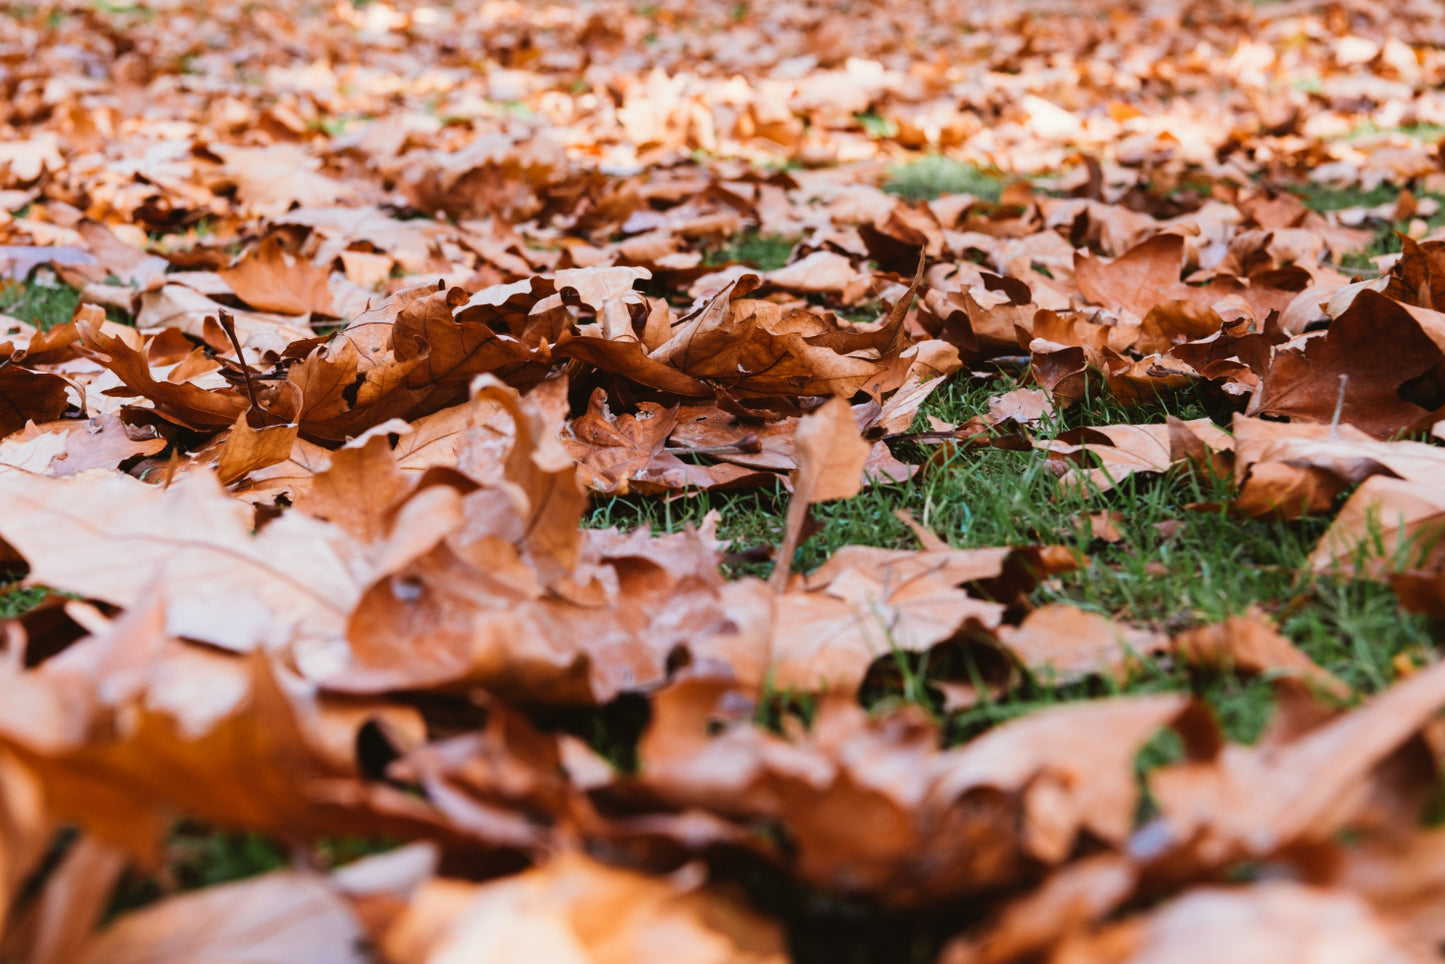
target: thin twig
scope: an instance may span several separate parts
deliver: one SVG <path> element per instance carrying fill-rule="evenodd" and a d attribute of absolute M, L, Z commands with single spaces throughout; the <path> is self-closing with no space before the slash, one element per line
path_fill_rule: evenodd
<path fill-rule="evenodd" d="M 251 370 L 244 360 L 243 351 L 237 335 L 231 315 L 224 309 L 220 309 L 218 313 L 219 323 L 228 336 L 236 352 L 238 364 L 243 375 L 250 400 L 252 410 L 256 412 L 264 427 L 266 420 L 266 413 L 259 403 L 253 383 Z"/>

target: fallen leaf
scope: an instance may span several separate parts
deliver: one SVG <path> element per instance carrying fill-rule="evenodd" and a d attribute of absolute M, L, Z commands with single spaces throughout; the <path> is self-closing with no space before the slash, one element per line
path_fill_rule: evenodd
<path fill-rule="evenodd" d="M 123 607 L 132 605 L 152 586 L 168 587 L 166 627 L 170 633 L 242 652 L 263 645 L 275 647 L 337 638 L 360 590 L 353 568 L 356 548 L 342 530 L 298 515 L 284 517 L 254 535 L 250 508 L 226 495 L 210 473 L 190 472 L 165 489 L 118 474 L 89 474 L 49 479 L 14 469 L 0 469 L 0 491 L 8 504 L 25 508 L 0 520 L 0 535 L 26 557 L 33 579 Z"/>
<path fill-rule="evenodd" d="M 1379 438 L 1434 422 L 1439 404 L 1417 395 L 1425 404 L 1414 402 L 1408 385 L 1429 380 L 1445 349 L 1445 315 L 1427 309 L 1405 306 L 1369 289 L 1360 291 L 1323 334 L 1304 335 L 1277 349 L 1250 414 L 1269 414 L 1320 423 L 1342 421 Z"/>
<path fill-rule="evenodd" d="M 243 255 L 234 265 L 217 272 L 243 301 L 255 309 L 286 315 L 315 314 L 325 316 L 333 315 L 333 304 L 329 284 L 329 272 L 283 250 L 279 236 L 273 234 Z"/>
<path fill-rule="evenodd" d="M 152 906 L 124 915 L 86 943 L 76 960 L 85 964 L 180 964 L 203 960 L 264 960 L 278 964 L 361 964 L 366 958 L 360 948 L 365 934 L 341 895 L 319 875 L 295 871 L 281 871 L 259 877 L 174 896 Z"/>
<path fill-rule="evenodd" d="M 779 929 L 732 898 L 703 886 L 702 867 L 688 867 L 670 877 L 653 877 L 609 867 L 576 853 L 561 853 L 539 867 L 506 879 L 481 885 L 438 879 L 423 885 L 382 943 L 388 958 L 402 964 L 440 964 L 445 961 L 496 957 L 587 964 L 606 964 L 660 955 L 687 964 L 781 964 L 788 959 Z"/>
<path fill-rule="evenodd" d="M 999 639 L 1004 648 L 1032 672 L 1055 685 L 1066 685 L 1089 675 L 1102 673 L 1120 681 L 1126 680 L 1130 666 L 1163 646 L 1164 638 L 1158 634 L 1118 624 L 1101 615 L 1064 604 L 1051 604 L 1031 612 L 1017 628 L 1004 627 L 999 630 Z"/>
<path fill-rule="evenodd" d="M 1294 842 L 1324 840 L 1345 827 L 1369 825 L 1370 773 L 1418 732 L 1445 703 L 1445 665 L 1436 665 L 1392 686 L 1360 708 L 1281 742 L 1264 741 L 1259 747 L 1227 746 L 1213 759 L 1187 762 L 1157 770 L 1149 778 L 1149 787 L 1158 802 L 1167 840 L 1178 846 L 1188 846 L 1201 862 L 1214 866 L 1249 855 L 1263 856 Z M 1398 814 L 1382 813 L 1377 819 L 1396 819 Z"/>
<path fill-rule="evenodd" d="M 783 537 L 771 583 L 779 592 L 787 585 L 794 553 L 800 541 L 808 509 L 813 503 L 851 497 L 861 491 L 864 467 L 870 448 L 859 433 L 850 408 L 841 398 L 834 398 L 817 411 L 806 416 L 800 421 L 794 441 L 794 456 L 798 467 L 790 476 L 792 490 Z"/>
<path fill-rule="evenodd" d="M 1336 698 L 1348 697 L 1349 687 L 1319 666 L 1278 631 L 1261 611 L 1252 608 L 1247 614 L 1231 617 L 1219 623 L 1186 631 L 1176 636 L 1172 642 L 1173 651 L 1188 663 L 1226 671 L 1278 674 L 1296 677 Z"/>

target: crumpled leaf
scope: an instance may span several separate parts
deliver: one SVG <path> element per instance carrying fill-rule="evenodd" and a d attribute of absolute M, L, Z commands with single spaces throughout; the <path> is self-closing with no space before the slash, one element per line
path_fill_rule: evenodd
<path fill-rule="evenodd" d="M 1220 669 L 1294 677 L 1337 698 L 1344 698 L 1351 691 L 1346 684 L 1319 666 L 1278 631 L 1262 612 L 1254 607 L 1248 612 L 1209 626 L 1192 629 L 1177 635 L 1172 642 L 1173 651 L 1190 664 Z"/>
<path fill-rule="evenodd" d="M 1031 671 L 1057 684 L 1066 684 L 1099 672 L 1121 680 L 1126 679 L 1130 664 L 1162 647 L 1164 640 L 1159 634 L 1118 624 L 1107 618 L 1066 604 L 1051 604 L 1031 612 L 1017 628 L 1005 627 L 999 631 L 1000 644 Z"/>
<path fill-rule="evenodd" d="M 1198 859 L 1214 867 L 1243 856 L 1265 856 L 1292 843 L 1324 840 L 1344 828 L 1398 819 L 1400 815 L 1384 805 L 1395 801 L 1373 801 L 1370 773 L 1403 747 L 1445 703 L 1445 666 L 1436 665 L 1401 681 L 1356 710 L 1300 733 L 1265 739 L 1257 747 L 1226 746 L 1212 759 L 1191 761 L 1157 770 L 1149 778 L 1149 787 L 1160 807 L 1161 833 L 1151 838 L 1151 846 L 1159 846 L 1158 836 L 1180 846 L 1187 844 Z M 1407 766 L 1429 765 L 1412 756 Z M 1407 797 L 1399 806 L 1420 803 Z"/>
<path fill-rule="evenodd" d="M 809 733 L 791 742 L 746 725 L 714 728 L 724 720 L 728 684 L 702 679 L 675 685 L 655 698 L 653 718 L 639 748 L 644 786 L 674 806 L 701 808 L 737 821 L 779 820 L 792 841 L 788 852 L 772 854 L 806 881 L 904 906 L 1001 886 L 1019 880 L 1033 860 L 1056 864 L 1066 858 L 1082 834 L 1116 847 L 1128 837 L 1137 791 L 1131 770 L 1134 753 L 1159 727 L 1176 723 L 1194 732 L 1186 718 L 1189 701 L 1176 695 L 1109 700 L 1045 710 L 1004 725 L 960 747 L 939 752 L 934 731 L 914 712 L 873 718 L 840 700 L 824 703 Z"/>

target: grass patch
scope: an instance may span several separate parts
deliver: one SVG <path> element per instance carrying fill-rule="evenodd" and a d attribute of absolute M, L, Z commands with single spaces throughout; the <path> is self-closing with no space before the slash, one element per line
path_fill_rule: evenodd
<path fill-rule="evenodd" d="M 1372 208 L 1395 203 L 1400 195 L 1400 186 L 1381 184 L 1366 191 L 1357 185 L 1348 186 L 1306 183 L 1290 188 L 1292 192 L 1302 198 L 1307 207 L 1321 213 L 1357 207 Z M 1397 233 L 1405 233 L 1409 226 L 1409 220 L 1395 221 L 1373 219 L 1366 224 L 1374 229 L 1375 235 L 1367 247 L 1362 250 L 1345 254 L 1339 258 L 1339 267 L 1349 270 L 1368 273 L 1376 270 L 1374 259 L 1382 255 L 1402 252 L 1402 243 Z M 1430 198 L 1440 204 L 1440 209 L 1425 220 L 1429 233 L 1445 227 L 1445 196 L 1424 193 L 1423 198 Z"/>
<path fill-rule="evenodd" d="M 80 290 L 65 284 L 48 285 L 29 282 L 0 281 L 0 314 L 6 314 L 46 330 L 58 324 L 70 321 L 82 300 Z M 123 311 L 112 306 L 105 306 L 106 320 L 129 325 L 132 321 Z"/>
<path fill-rule="evenodd" d="M 123 876 L 112 896 L 107 916 L 112 917 L 153 902 L 170 893 L 182 892 L 247 878 L 282 868 L 288 864 L 287 855 L 280 845 L 266 837 L 255 833 L 223 831 L 194 820 L 181 820 L 172 828 L 163 845 L 163 864 L 153 873 L 133 869 Z"/>
<path fill-rule="evenodd" d="M 1260 607 L 1298 647 L 1363 695 L 1379 691 L 1396 679 L 1398 658 L 1432 650 L 1432 625 L 1422 617 L 1401 612 L 1389 586 L 1312 574 L 1306 560 L 1328 523 L 1326 518 L 1268 522 L 1189 506 L 1227 503 L 1233 495 L 1231 480 L 1185 470 L 1130 477 L 1103 494 L 1061 485 L 1044 452 L 979 448 L 961 450 L 915 483 L 869 487 L 854 498 L 816 505 L 811 511 L 822 526 L 798 551 L 796 570 L 809 572 L 846 544 L 912 549 L 917 541 L 893 513 L 901 506 L 956 548 L 1042 543 L 1068 545 L 1085 560 L 1081 569 L 1049 578 L 1032 593 L 1033 604 L 1066 603 L 1169 635 Z M 921 703 L 943 721 L 950 740 L 962 741 L 1010 719 L 1065 702 L 1124 694 L 1187 690 L 1210 705 L 1227 736 L 1236 742 L 1253 743 L 1273 714 L 1274 696 L 1270 679 L 1199 670 L 1146 654 L 1125 682 L 1096 677 L 1065 685 L 1027 674 L 1012 689 L 945 719 L 930 679 L 985 679 L 980 653 L 964 650 L 896 655 L 885 684 L 865 686 L 864 704 L 877 709 L 902 702 Z M 587 524 L 675 531 L 715 508 L 721 514 L 719 532 L 737 548 L 775 547 L 781 538 L 787 494 L 779 487 L 761 492 L 701 494 L 669 501 L 631 497 L 598 500 Z M 1192 388 L 1166 393 L 1142 405 L 1125 406 L 1105 393 L 1092 393 L 1036 433 L 1046 439 L 1080 425 L 1159 423 L 1168 415 L 1189 419 L 1205 415 L 1204 402 Z M 957 424 L 987 409 L 987 399 L 1017 385 L 1010 377 L 984 382 L 955 380 L 938 390 L 920 413 L 918 428 L 932 415 Z M 785 714 L 807 719 L 810 697 L 790 693 L 772 695 L 759 710 L 759 723 L 776 726 Z M 1109 509 L 1122 513 L 1120 542 L 1106 545 L 1080 530 L 1083 515 Z M 752 554 L 728 565 L 728 575 L 768 576 L 772 562 Z"/>
<path fill-rule="evenodd" d="M 932 200 L 945 195 L 968 193 L 986 201 L 997 202 L 1001 195 L 1004 179 L 996 172 L 990 171 L 940 155 L 933 154 L 892 168 L 881 189 L 911 201 Z"/>
<path fill-rule="evenodd" d="M 1357 185 L 1342 185 L 1311 182 L 1304 182 L 1290 188 L 1291 192 L 1300 197 L 1308 208 L 1321 213 L 1353 207 L 1373 207 L 1397 201 L 1400 191 L 1399 186 L 1381 184 L 1367 190 Z"/>
<path fill-rule="evenodd" d="M 1421 123 L 1381 128 L 1369 119 L 1351 129 L 1343 138 L 1350 141 L 1395 135 L 1401 135 L 1418 141 L 1435 142 L 1445 136 L 1445 126 L 1428 123 Z"/>
<path fill-rule="evenodd" d="M 0 284 L 0 311 L 45 330 L 71 319 L 81 300 L 79 291 L 68 285 L 50 286 L 30 283 L 6 282 Z"/>
<path fill-rule="evenodd" d="M 794 247 L 794 241 L 778 235 L 765 235 L 751 229 L 734 236 L 722 244 L 708 250 L 704 257 L 704 263 L 710 265 L 723 265 L 738 262 L 744 263 L 765 271 L 775 270 L 786 265 Z"/>
<path fill-rule="evenodd" d="M 156 870 L 133 868 L 123 875 L 111 897 L 107 912 L 107 919 L 143 906 L 169 895 L 251 878 L 290 866 L 292 862 L 286 846 L 269 836 L 252 832 L 221 829 L 193 818 L 179 819 L 169 831 L 162 846 L 162 862 Z M 308 847 L 308 862 L 320 869 L 333 868 L 395 848 L 397 841 L 371 838 L 341 837 L 320 839 Z"/>
<path fill-rule="evenodd" d="M 27 587 L 16 584 L 0 585 L 0 619 L 19 617 L 39 605 L 48 593 L 44 587 Z"/>
<path fill-rule="evenodd" d="M 875 140 L 895 137 L 899 132 L 899 128 L 896 122 L 889 118 L 874 111 L 854 113 L 854 118 L 867 136 Z"/>

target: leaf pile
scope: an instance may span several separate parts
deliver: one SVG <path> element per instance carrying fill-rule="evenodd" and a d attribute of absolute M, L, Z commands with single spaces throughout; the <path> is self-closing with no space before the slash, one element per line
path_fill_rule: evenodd
<path fill-rule="evenodd" d="M 1228 502 L 1195 508 L 1266 520 L 1325 517 L 1307 566 L 1335 578 L 1388 582 L 1406 610 L 1445 619 L 1445 237 L 1432 236 L 1445 187 L 1445 35 L 1432 5 L 1194 3 L 1163 7 L 672 2 L 427 6 L 376 1 L 297 10 L 216 3 L 10 7 L 0 25 L 0 295 L 66 285 L 80 300 L 58 323 L 0 315 L 0 565 L 44 598 L 0 625 L 0 955 L 22 961 L 725 961 L 805 960 L 839 920 L 895 928 L 943 963 L 1186 959 L 1407 961 L 1435 957 L 1445 939 L 1445 838 L 1438 826 L 1445 664 L 1423 651 L 1368 694 L 1313 661 L 1258 607 L 1204 625 L 1080 607 L 1047 594 L 1109 542 L 1150 477 L 1219 482 Z M 1059 499 L 1118 497 L 1078 521 L 1083 537 L 970 547 L 900 510 L 909 545 L 844 545 L 808 572 L 799 561 L 824 504 L 946 479 L 948 464 L 1001 451 L 1041 453 Z M 169 840 L 187 820 L 289 848 L 293 868 L 196 890 L 164 878 Z M 1230 742 L 1202 694 L 1136 686 L 1160 665 L 1198 679 L 1263 676 L 1274 715 L 1255 744 Z M 606 500 L 719 499 L 698 525 L 670 532 L 588 526 L 593 505 Z M 777 497 L 776 537 L 743 544 L 719 534 L 736 491 Z M 928 414 L 941 389 L 1002 373 L 1021 381 L 959 424 Z M 1186 389 L 1209 415 L 1096 424 L 1076 417 L 1100 396 L 1134 411 Z M 958 721 L 1044 686 L 1068 697 L 990 727 Z M 1321 196 L 1383 188 L 1388 199 L 1332 209 Z M 356 840 L 379 853 L 348 863 L 323 853 Z"/>

